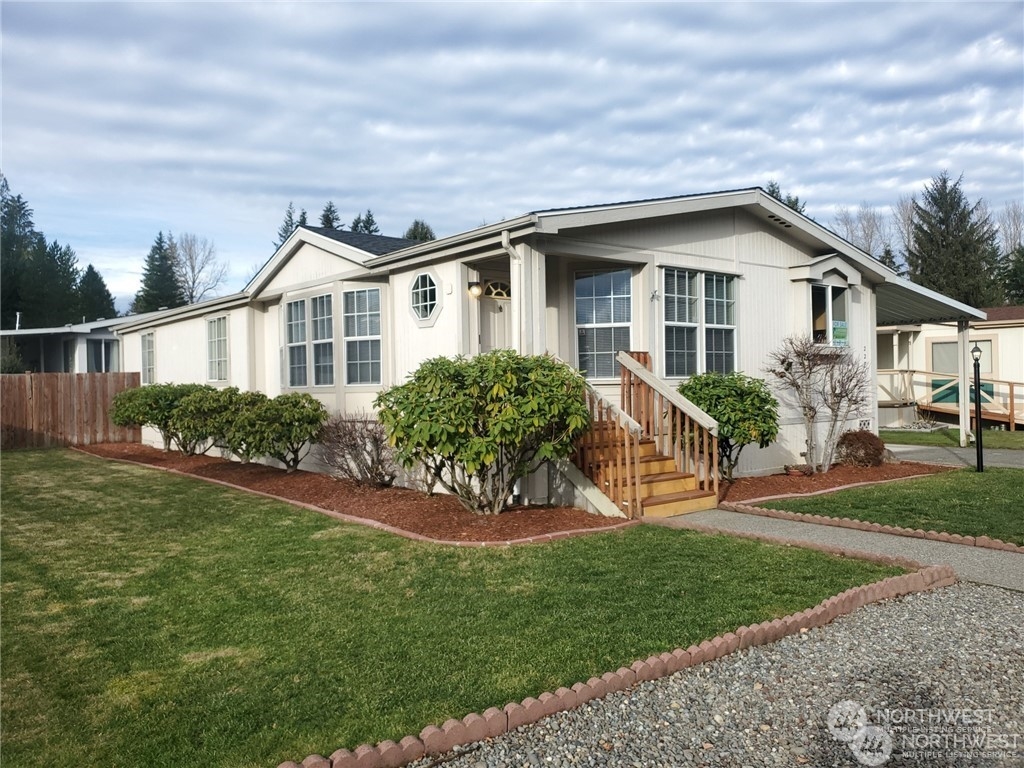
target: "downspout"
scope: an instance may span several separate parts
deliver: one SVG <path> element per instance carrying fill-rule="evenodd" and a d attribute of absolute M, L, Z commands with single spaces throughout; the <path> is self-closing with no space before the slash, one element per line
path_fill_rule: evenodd
<path fill-rule="evenodd" d="M 510 281 L 513 287 L 512 305 L 515 310 L 514 318 L 512 346 L 518 353 L 524 353 L 523 344 L 523 326 L 527 315 L 525 303 L 528 297 L 524 289 L 523 258 L 511 245 L 509 230 L 501 230 L 501 245 L 510 258 Z"/>

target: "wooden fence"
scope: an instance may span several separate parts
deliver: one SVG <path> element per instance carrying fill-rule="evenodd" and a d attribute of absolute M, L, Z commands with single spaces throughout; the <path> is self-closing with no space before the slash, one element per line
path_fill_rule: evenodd
<path fill-rule="evenodd" d="M 140 385 L 140 373 L 130 373 L 98 373 L 82 374 L 60 373 L 6 374 L 0 376 L 0 448 L 5 449 L 77 445 L 106 442 L 141 442 L 141 429 L 116 427 L 110 420 L 110 410 L 113 397 L 120 391 Z"/>

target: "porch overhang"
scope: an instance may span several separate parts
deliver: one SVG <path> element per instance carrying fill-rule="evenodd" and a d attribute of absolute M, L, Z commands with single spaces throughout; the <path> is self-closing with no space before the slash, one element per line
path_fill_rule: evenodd
<path fill-rule="evenodd" d="M 985 312 L 913 283 L 904 278 L 893 275 L 887 277 L 876 286 L 876 326 L 910 325 L 914 324 L 959 321 L 968 322 L 987 319 Z"/>

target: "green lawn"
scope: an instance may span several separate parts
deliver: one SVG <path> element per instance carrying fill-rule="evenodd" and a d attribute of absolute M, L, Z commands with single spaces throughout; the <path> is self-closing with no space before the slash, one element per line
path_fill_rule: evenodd
<path fill-rule="evenodd" d="M 845 517 L 914 529 L 942 531 L 972 536 L 984 535 L 1024 545 L 1024 470 L 995 468 L 987 468 L 982 474 L 969 468 L 916 479 L 851 489 L 812 497 L 772 500 L 762 504 L 776 509 L 841 518 Z"/>
<path fill-rule="evenodd" d="M 543 545 L 498 549 L 459 549 L 418 543 L 207 483 L 64 451 L 4 452 L 2 464 L 2 721 L 0 739 L 5 766 L 261 766 L 418 732 L 424 726 L 580 681 L 636 660 L 746 625 L 801 610 L 848 588 L 900 571 L 795 548 L 646 526 Z"/>
<path fill-rule="evenodd" d="M 959 429 L 946 429 L 934 432 L 918 432 L 910 430 L 879 430 L 879 437 L 887 444 L 919 445 L 949 447 L 959 447 Z M 1005 430 L 985 430 L 982 439 L 983 448 L 1024 450 L 1024 429 L 1012 432 Z"/>

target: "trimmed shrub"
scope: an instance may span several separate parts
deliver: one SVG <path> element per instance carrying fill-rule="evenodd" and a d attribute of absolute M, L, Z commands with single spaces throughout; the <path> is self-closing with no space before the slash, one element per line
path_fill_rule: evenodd
<path fill-rule="evenodd" d="M 289 473 L 293 472 L 308 453 L 312 444 L 318 440 L 328 415 L 322 403 L 307 393 L 289 393 L 261 401 L 254 407 L 241 413 L 235 424 L 238 437 L 242 438 L 252 455 L 268 456 L 282 462 Z"/>
<path fill-rule="evenodd" d="M 405 383 L 380 393 L 375 402 L 380 418 L 396 451 L 396 459 L 406 468 L 422 462 L 433 478 L 475 513 L 495 514 L 504 508 L 517 480 L 531 473 L 542 461 L 569 456 L 576 440 L 589 426 L 589 413 L 585 400 L 585 382 L 580 372 L 548 356 L 522 356 L 510 350 L 498 350 L 469 359 L 437 357 L 424 362 Z"/>
<path fill-rule="evenodd" d="M 321 458 L 334 476 L 353 481 L 361 485 L 377 487 L 388 487 L 392 485 L 397 475 L 398 468 L 393 449 L 388 440 L 385 428 L 375 416 L 366 414 L 352 415 L 335 414 L 330 417 L 325 425 L 319 441 Z"/>
<path fill-rule="evenodd" d="M 261 392 L 253 391 L 240 391 L 235 388 L 227 388 L 220 392 L 223 410 L 216 442 L 217 446 L 229 451 L 240 459 L 241 463 L 248 463 L 264 455 L 259 450 L 258 430 L 255 418 L 268 400 L 267 396 Z"/>
<path fill-rule="evenodd" d="M 188 437 L 184 446 L 173 421 L 173 413 L 182 399 L 195 392 L 214 389 L 206 385 L 192 384 L 150 384 L 145 386 L 124 390 L 115 396 L 112 403 L 111 418 L 117 426 L 151 426 L 160 432 L 163 442 L 163 451 L 169 451 L 173 442 L 183 452 L 188 445 Z"/>
<path fill-rule="evenodd" d="M 776 439 L 778 432 L 778 402 L 771 393 L 765 381 L 738 373 L 725 374 L 710 372 L 692 377 L 678 386 L 678 392 L 718 421 L 719 472 L 723 479 L 732 480 L 734 471 L 744 447 L 753 443 L 764 449 Z"/>
<path fill-rule="evenodd" d="M 874 467 L 879 466 L 884 462 L 885 450 L 884 442 L 875 434 L 867 430 L 845 431 L 841 436 L 837 444 L 837 453 L 838 463 L 864 467 Z"/>

